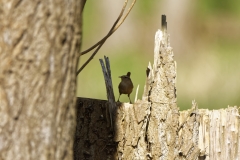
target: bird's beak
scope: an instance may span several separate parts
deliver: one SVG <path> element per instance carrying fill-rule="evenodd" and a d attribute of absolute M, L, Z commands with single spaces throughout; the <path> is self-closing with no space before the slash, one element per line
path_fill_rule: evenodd
<path fill-rule="evenodd" d="M 120 79 L 122 76 L 119 76 Z"/>

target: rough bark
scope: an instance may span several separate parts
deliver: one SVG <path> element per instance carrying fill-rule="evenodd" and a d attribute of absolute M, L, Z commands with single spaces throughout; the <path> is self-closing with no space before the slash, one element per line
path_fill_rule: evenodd
<path fill-rule="evenodd" d="M 116 152 L 116 142 L 113 141 L 113 134 L 111 130 L 108 109 L 108 100 L 102 100 L 83 98 L 77 98 L 77 125 L 75 137 L 74 148 L 74 160 L 109 160 L 113 159 Z"/>
<path fill-rule="evenodd" d="M 173 53 L 169 41 L 169 37 L 164 29 L 161 31 L 157 31 L 155 38 L 154 61 L 153 67 L 148 66 L 148 75 L 144 91 L 143 100 L 140 100 L 133 104 L 123 104 L 117 112 L 116 125 L 116 132 L 115 130 L 116 137 L 115 141 L 119 142 L 117 150 L 117 154 L 119 159 L 169 159 L 173 159 L 177 157 L 177 141 L 178 139 L 177 134 L 178 126 L 179 110 L 176 104 L 176 90 L 175 86 L 176 80 L 176 64 L 173 58 Z"/>
<path fill-rule="evenodd" d="M 137 100 L 134 104 L 124 103 L 116 103 L 117 107 L 113 114 L 114 130 L 114 135 L 108 126 L 109 122 L 108 106 L 107 101 L 82 98 L 78 98 L 77 109 L 77 115 L 78 119 L 75 146 L 75 154 L 77 159 L 102 160 L 100 159 L 139 160 L 151 159 L 170 160 L 213 160 L 238 159 L 240 154 L 240 125 L 239 112 L 237 107 L 211 111 L 204 109 L 198 109 L 197 104 L 193 101 L 192 109 L 187 111 L 180 112 L 177 106 L 176 85 L 176 64 L 173 58 L 173 53 L 169 41 L 169 36 L 166 32 L 166 27 L 161 31 L 157 31 L 155 38 L 154 61 L 153 67 L 149 64 L 147 71 L 147 79 L 142 100 Z"/>
<path fill-rule="evenodd" d="M 0 3 L 0 89 L 0 159 L 8 160 L 29 159 L 64 159 L 68 160 L 72 159 L 73 155 L 72 147 L 75 128 L 75 99 L 76 81 L 76 70 L 80 46 L 81 30 L 81 18 L 82 0 L 69 0 L 51 1 L 43 0 L 39 1 L 27 0 L 22 1 L 10 0 L 2 0 Z"/>
<path fill-rule="evenodd" d="M 240 132 L 240 126 L 239 111 L 236 106 L 234 107 L 229 107 L 225 109 L 214 110 L 202 109 L 198 109 L 195 101 L 193 104 L 193 108 L 190 110 L 180 112 L 180 117 L 179 122 L 182 124 L 179 130 L 179 155 L 185 159 L 196 159 L 196 157 L 200 160 L 208 160 L 217 159 L 222 160 L 229 159 L 238 159 L 240 154 L 240 138 L 239 140 Z"/>
<path fill-rule="evenodd" d="M 82 148 L 86 148 L 86 152 L 82 151 L 80 159 L 82 158 L 89 159 L 109 158 L 122 159 L 172 159 L 177 156 L 177 145 L 176 141 L 177 139 L 178 121 L 179 113 L 176 104 L 176 91 L 175 87 L 176 75 L 176 65 L 173 59 L 173 53 L 169 44 L 168 35 L 165 33 L 159 30 L 156 35 L 155 40 L 155 56 L 153 69 L 149 66 L 150 72 L 148 76 L 143 97 L 143 100 L 139 100 L 133 104 L 126 103 L 122 104 L 118 103 L 118 107 L 115 113 L 113 120 L 115 122 L 114 129 L 114 138 L 111 134 L 110 129 L 106 127 L 108 117 L 101 109 L 103 105 L 96 104 L 96 100 L 88 100 L 80 99 L 77 108 L 79 111 L 77 115 L 82 117 L 81 122 L 79 119 L 77 127 L 79 131 L 79 135 L 76 135 L 76 147 L 78 151 Z M 95 124 L 100 123 L 99 117 L 104 117 L 101 122 L 102 126 Z M 90 141 L 88 148 L 83 145 Z M 103 140 L 100 148 L 97 144 L 100 144 L 100 140 Z M 90 135 L 97 135 L 95 138 Z M 98 156 L 101 151 L 101 158 Z M 88 134 L 87 138 L 83 136 Z M 102 132 L 105 128 L 106 132 Z M 82 139 L 78 137 L 83 137 Z M 110 150 L 112 154 L 111 157 Z"/>
<path fill-rule="evenodd" d="M 118 102 L 118 108 L 115 114 L 115 134 L 114 138 L 110 129 L 107 109 L 108 105 L 108 101 L 104 100 L 100 100 L 83 98 L 78 98 L 77 111 L 77 128 L 75 144 L 75 159 L 78 160 L 87 159 L 91 160 L 114 159 L 157 159 L 149 157 L 153 155 L 151 150 L 149 149 L 146 137 L 147 132 L 157 133 L 158 127 L 152 128 L 147 128 L 148 120 L 146 117 L 149 111 L 149 103 L 140 100 L 132 105 L 128 103 L 120 104 Z M 225 109 L 216 110 L 198 109 L 195 101 L 191 110 L 184 111 L 180 111 L 179 122 L 179 126 L 176 132 L 177 140 L 173 142 L 176 150 L 172 158 L 175 159 L 193 160 L 232 159 L 238 159 L 240 154 L 240 138 L 240 121 L 237 107 L 229 107 Z M 155 150 L 157 154 L 163 155 L 168 152 L 160 152 L 161 144 L 162 146 L 160 139 L 155 138 L 154 143 L 155 147 L 159 143 L 159 150 Z M 154 124 L 158 126 L 158 122 Z M 161 158 L 165 160 L 169 158 Z"/>
<path fill-rule="evenodd" d="M 200 115 L 198 113 L 197 105 L 194 101 L 192 108 L 192 110 L 187 111 L 189 112 L 182 111 L 184 112 L 180 112 L 179 121 L 180 125 L 177 132 L 178 140 L 177 152 L 178 154 L 178 159 L 181 159 L 194 160 L 198 158 L 200 154 L 200 150 L 198 146 L 199 126 L 199 119 Z"/>

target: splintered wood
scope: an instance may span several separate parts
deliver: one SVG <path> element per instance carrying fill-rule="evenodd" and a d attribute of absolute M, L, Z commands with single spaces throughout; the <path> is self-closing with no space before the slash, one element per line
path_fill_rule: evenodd
<path fill-rule="evenodd" d="M 163 135 L 158 135 L 159 131 L 163 125 L 164 122 L 158 122 L 156 119 L 157 114 L 163 117 L 159 112 L 152 117 L 149 113 L 153 114 L 150 109 L 151 105 L 150 102 L 138 100 L 138 102 L 133 104 L 126 103 L 122 104 L 118 103 L 117 114 L 114 115 L 115 129 L 115 135 L 114 137 L 110 129 L 110 121 L 107 107 L 109 106 L 107 100 L 101 100 L 82 98 L 78 98 L 77 103 L 77 124 L 74 147 L 74 159 L 81 159 L 100 160 L 104 159 L 108 160 L 115 159 L 130 159 L 137 160 L 154 159 L 197 160 L 226 160 L 239 159 L 240 151 L 240 134 L 239 130 L 240 126 L 240 121 L 237 107 L 228 107 L 227 109 L 223 109 L 210 111 L 206 109 L 198 109 L 196 103 L 194 102 L 191 110 L 183 111 L 180 112 L 179 121 L 179 125 L 177 131 L 173 133 L 169 133 L 159 132 Z M 166 143 L 168 148 L 168 146 L 174 146 L 174 153 L 170 156 L 164 156 L 169 152 L 163 152 Z M 166 132 L 172 131 L 170 122 L 166 128 Z M 172 137 L 176 137 L 175 141 L 171 141 Z M 164 136 L 165 134 L 167 138 L 160 138 Z M 158 159 L 156 155 L 160 155 Z"/>
<path fill-rule="evenodd" d="M 147 77 L 142 100 L 137 100 L 134 104 L 124 103 L 116 103 L 117 107 L 113 111 L 112 118 L 114 133 L 109 129 L 110 119 L 107 112 L 107 101 L 93 100 L 87 105 L 77 106 L 79 111 L 82 107 L 82 119 L 78 121 L 77 127 L 82 130 L 79 140 L 76 134 L 75 150 L 79 151 L 82 147 L 85 152 L 81 152 L 80 158 L 91 159 L 107 159 L 130 160 L 227 160 L 235 160 L 240 159 L 240 118 L 237 107 L 230 107 L 226 109 L 216 110 L 211 111 L 204 109 L 198 109 L 197 103 L 193 100 L 192 109 L 187 111 L 180 111 L 176 104 L 177 100 L 176 87 L 176 63 L 173 58 L 173 52 L 170 46 L 169 37 L 166 31 L 166 27 L 162 26 L 163 30 L 157 30 L 155 37 L 154 60 L 153 66 L 149 63 L 147 70 Z M 88 136 L 84 135 L 83 132 L 96 138 L 93 140 Z M 84 98 L 78 101 L 84 101 Z M 99 107 L 95 110 L 92 108 Z M 102 104 L 100 108 L 98 104 Z M 109 131 L 102 131 L 105 129 Z"/>
<path fill-rule="evenodd" d="M 199 160 L 236 160 L 240 158 L 240 119 L 237 107 L 229 107 L 225 109 L 215 110 L 211 111 L 207 109 L 197 109 L 196 104 L 197 103 L 193 103 L 193 110 L 184 111 L 180 112 L 180 117 L 179 122 L 183 126 L 179 133 L 179 152 L 182 156 L 189 160 L 193 157 L 198 157 Z"/>
<path fill-rule="evenodd" d="M 148 67 L 149 73 L 147 79 L 147 81 L 144 88 L 143 100 L 148 100 L 148 98 L 152 98 L 149 100 L 153 102 L 166 103 L 176 103 L 176 90 L 175 86 L 176 82 L 176 63 L 173 59 L 173 52 L 169 42 L 169 37 L 166 32 L 163 32 L 159 30 L 156 32 L 155 39 L 154 57 L 154 61 L 153 68 L 150 63 L 150 61 Z M 152 92 L 154 93 L 149 93 Z"/>
<path fill-rule="evenodd" d="M 199 147 L 203 153 L 204 151 L 207 156 L 208 156 L 206 160 L 210 159 L 227 160 L 240 159 L 240 120 L 239 113 L 237 107 L 229 107 L 225 109 L 215 110 L 210 111 L 206 109 L 199 109 L 200 118 L 199 120 L 200 124 L 199 131 Z"/>
<path fill-rule="evenodd" d="M 175 86 L 176 80 L 176 64 L 173 58 L 173 52 L 169 42 L 169 37 L 166 32 L 166 30 L 162 31 L 158 30 L 155 37 L 154 62 L 152 67 L 150 63 L 147 70 L 149 71 L 144 90 L 143 98 L 132 105 L 130 104 L 122 104 L 117 112 L 115 134 L 115 141 L 119 142 L 117 150 L 119 159 L 174 159 L 175 155 L 177 151 L 176 146 L 176 133 L 178 126 L 179 111 L 176 102 L 176 90 Z"/>
<path fill-rule="evenodd" d="M 169 37 L 166 33 L 158 30 L 155 37 L 154 62 L 153 66 L 149 63 L 147 71 L 147 78 L 142 99 L 133 104 L 122 104 L 117 111 L 115 126 L 115 137 L 114 141 L 118 142 L 117 155 L 117 159 L 159 159 L 163 160 L 182 159 L 192 160 L 199 159 L 211 160 L 240 159 L 240 135 L 239 131 L 240 123 L 240 119 L 237 107 L 230 107 L 226 109 L 216 110 L 211 111 L 202 109 L 198 109 L 196 102 L 193 101 L 192 110 L 179 112 L 176 102 L 177 101 L 175 83 L 176 85 L 176 63 L 173 59 L 173 54 L 172 49 L 169 44 Z"/>

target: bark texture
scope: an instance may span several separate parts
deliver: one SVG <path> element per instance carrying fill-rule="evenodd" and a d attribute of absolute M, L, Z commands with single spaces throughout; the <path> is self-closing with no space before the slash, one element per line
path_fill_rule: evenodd
<path fill-rule="evenodd" d="M 158 30 L 155 37 L 154 60 L 153 68 L 149 63 L 148 70 L 147 79 L 142 100 L 140 100 L 133 104 L 123 104 L 117 112 L 116 125 L 116 137 L 115 141 L 119 142 L 117 150 L 117 159 L 173 159 L 177 157 L 177 143 L 178 138 L 177 135 L 179 114 L 179 110 L 176 104 L 176 90 L 175 86 L 176 80 L 176 64 L 173 58 L 173 53 L 169 41 L 169 37 L 166 32 L 166 30 L 162 31 Z"/>
<path fill-rule="evenodd" d="M 74 160 L 110 160 L 114 159 L 116 152 L 117 143 L 113 141 L 113 132 L 111 131 L 110 120 L 109 116 L 108 109 L 109 104 L 107 100 L 102 100 L 83 98 L 77 98 L 77 125 L 75 137 L 74 148 Z"/>
<path fill-rule="evenodd" d="M 193 102 L 193 109 L 181 112 L 179 122 L 183 125 L 179 131 L 179 145 L 180 143 L 179 154 L 181 158 L 192 160 L 190 159 L 208 160 L 217 159 L 222 160 L 229 159 L 239 159 L 240 151 L 240 126 L 239 111 L 237 107 L 229 107 L 225 109 L 215 110 L 202 109 L 198 109 L 196 104 L 197 103 Z"/>
<path fill-rule="evenodd" d="M 81 0 L 61 0 L 57 1 L 39 0 L 16 0 L 2 0 L 0 3 L 0 97 L 0 159 L 11 160 L 26 159 L 63 159 L 70 160 L 73 156 L 72 150 L 75 127 L 75 98 L 76 80 L 76 70 L 80 46 L 81 30 Z"/>
<path fill-rule="evenodd" d="M 77 128 L 75 146 L 75 154 L 76 159 L 100 160 L 105 159 L 132 160 L 212 160 L 239 159 L 240 151 L 240 117 L 237 107 L 211 111 L 202 109 L 198 109 L 196 102 L 194 100 L 191 110 L 179 112 L 177 105 L 176 86 L 176 63 L 173 59 L 173 53 L 169 41 L 169 35 L 166 34 L 166 27 L 161 31 L 157 31 L 155 38 L 154 61 L 153 67 L 150 63 L 147 70 L 147 77 L 142 100 L 137 100 L 134 104 L 124 103 L 116 103 L 117 107 L 113 114 L 114 132 L 113 135 L 109 127 L 109 116 L 107 107 L 109 107 L 107 101 L 79 98 L 77 105 L 78 115 Z"/>
<path fill-rule="evenodd" d="M 198 114 L 197 104 L 194 101 L 193 104 L 192 109 L 186 112 L 187 111 L 180 112 L 179 123 L 181 124 L 178 129 L 177 133 L 178 139 L 178 143 L 177 141 L 178 146 L 177 147 L 178 159 L 182 159 L 193 160 L 198 159 L 201 150 L 200 149 L 198 146 L 199 126 L 199 120 L 200 114 Z"/>
<path fill-rule="evenodd" d="M 206 160 L 215 159 L 239 159 L 240 157 L 240 118 L 239 112 L 236 106 L 234 107 L 229 107 L 225 109 L 215 110 L 210 111 L 206 109 L 199 109 L 200 116 L 199 123 L 200 121 L 199 134 L 199 143 L 198 145 L 201 150 L 201 155 L 205 154 L 207 158 L 206 159 Z"/>
<path fill-rule="evenodd" d="M 86 150 L 79 153 L 82 155 L 77 158 L 80 159 L 123 159 L 173 159 L 178 156 L 178 149 L 177 136 L 179 112 L 176 102 L 176 91 L 175 87 L 176 77 L 176 64 L 173 58 L 173 53 L 169 43 L 169 36 L 165 33 L 159 30 L 156 34 L 155 41 L 155 49 L 154 54 L 155 56 L 153 68 L 149 64 L 149 73 L 147 79 L 143 100 L 138 100 L 135 104 L 123 103 L 125 104 L 117 103 L 118 108 L 114 111 L 113 122 L 115 123 L 114 128 L 114 137 L 107 126 L 109 117 L 102 109 L 104 105 L 105 111 L 108 105 L 104 104 L 99 105 L 99 102 L 95 100 L 90 100 L 79 99 L 80 103 L 77 104 L 78 113 L 78 117 L 81 116 L 83 118 L 78 120 L 77 129 L 79 131 L 76 135 L 76 150 L 79 152 L 82 147 Z M 103 155 L 100 158 L 99 155 Z"/>
<path fill-rule="evenodd" d="M 148 128 L 148 120 L 146 116 L 149 112 L 149 103 L 139 100 L 132 105 L 128 103 L 121 104 L 117 103 L 118 107 L 114 117 L 115 127 L 115 137 L 112 133 L 109 126 L 109 115 L 107 111 L 108 101 L 83 98 L 78 98 L 77 111 L 77 129 L 74 148 L 75 150 L 75 159 L 78 160 L 87 159 L 91 160 L 114 159 L 156 159 L 150 157 L 152 154 L 148 147 L 149 144 L 146 137 L 148 132 L 157 133 L 158 127 Z M 185 111 L 180 111 L 179 122 L 179 126 L 176 132 L 176 141 L 173 142 L 175 151 L 171 158 L 178 160 L 208 160 L 217 159 L 221 160 L 230 159 L 238 159 L 240 154 L 240 121 L 237 107 L 229 107 L 225 109 L 216 110 L 198 109 L 197 105 L 194 101 L 193 104 L 192 109 Z M 154 139 L 154 145 L 159 143 L 159 148 L 162 148 L 160 139 Z M 156 153 L 163 156 L 166 152 L 156 151 Z M 158 126 L 157 122 L 154 126 Z M 165 160 L 169 158 L 161 158 Z"/>

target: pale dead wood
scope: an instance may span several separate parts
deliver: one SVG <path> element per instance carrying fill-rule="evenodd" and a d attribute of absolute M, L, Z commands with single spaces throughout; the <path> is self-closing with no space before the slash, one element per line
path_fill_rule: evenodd
<path fill-rule="evenodd" d="M 199 119 L 200 115 L 198 113 L 198 109 L 197 105 L 194 100 L 193 103 L 192 109 L 186 112 L 180 112 L 179 121 L 180 124 L 178 132 L 178 151 L 179 157 L 177 158 L 185 158 L 190 160 L 191 159 L 195 159 L 199 156 L 200 152 L 200 150 L 198 147 L 198 141 L 197 136 L 198 138 Z"/>
<path fill-rule="evenodd" d="M 114 141 L 119 143 L 118 144 L 116 158 L 119 159 L 143 159 L 148 153 L 146 142 L 146 131 L 148 123 L 148 117 L 146 117 L 146 114 L 149 114 L 150 106 L 148 102 L 138 101 L 137 102 L 133 104 L 125 103 L 121 105 L 117 111 L 115 124 L 116 124 Z"/>
<path fill-rule="evenodd" d="M 182 128 L 179 133 L 180 144 L 180 148 L 179 150 L 183 157 L 185 157 L 188 159 L 192 159 L 192 156 L 196 157 L 197 154 L 199 159 L 205 158 L 205 160 L 218 159 L 222 160 L 227 159 L 238 159 L 240 154 L 240 144 L 239 146 L 240 141 L 239 136 L 240 138 L 240 118 L 237 107 L 229 107 L 225 109 L 216 110 L 200 109 L 196 108 L 196 104 L 194 101 L 192 110 L 185 111 L 181 111 L 180 114 L 179 122 L 183 124 Z"/>
<path fill-rule="evenodd" d="M 169 43 L 169 36 L 162 31 L 158 30 L 155 37 L 154 61 L 153 68 L 149 63 L 148 71 L 148 75 L 144 91 L 143 100 L 140 100 L 133 104 L 122 104 L 116 118 L 116 126 L 118 126 L 116 133 L 116 140 L 120 142 L 117 149 L 119 159 L 158 159 L 161 157 L 165 159 L 174 159 L 176 156 L 176 143 L 177 137 L 176 132 L 178 128 L 178 120 L 179 114 L 176 102 L 176 91 L 175 87 L 176 77 L 176 67 L 175 62 L 173 59 L 173 53 Z"/>
<path fill-rule="evenodd" d="M 102 159 L 109 159 L 121 157 L 124 159 L 154 159 L 149 146 L 152 144 L 147 141 L 147 133 L 151 131 L 153 135 L 160 126 L 155 122 L 155 128 L 149 129 L 149 119 L 152 116 L 145 117 L 151 113 L 151 104 L 145 101 L 139 100 L 133 104 L 125 103 L 118 107 L 117 112 L 114 116 L 115 128 L 115 137 L 112 137 L 111 132 L 108 128 L 108 113 L 106 112 L 108 105 L 108 101 L 82 98 L 79 98 L 77 108 L 78 112 L 77 129 L 75 149 L 79 153 L 75 155 L 79 158 L 82 158 L 99 159 L 100 154 Z M 237 107 L 230 107 L 225 109 L 210 111 L 206 109 L 198 109 L 196 102 L 193 102 L 192 110 L 180 111 L 178 132 L 176 132 L 176 141 L 174 142 L 176 150 L 175 156 L 170 158 L 177 159 L 183 159 L 190 160 L 197 159 L 201 160 L 222 159 L 238 159 L 239 153 L 239 123 L 239 116 Z M 160 141 L 156 135 L 156 139 L 151 139 L 155 146 L 159 144 L 154 141 Z M 156 147 L 160 150 L 162 146 L 160 144 Z M 159 154 L 163 157 L 166 152 L 160 153 Z M 87 141 L 88 147 L 85 146 Z M 169 144 L 168 140 L 166 143 Z"/>
<path fill-rule="evenodd" d="M 199 131 L 199 135 L 198 139 L 199 143 L 199 147 L 203 153 L 204 151 L 207 156 L 206 160 L 215 159 L 239 159 L 240 157 L 240 118 L 237 107 L 236 106 L 234 107 L 229 107 L 225 109 L 215 110 L 199 109 L 200 118 L 199 122 L 200 124 Z"/>
<path fill-rule="evenodd" d="M 238 159 L 240 154 L 240 121 L 239 110 L 235 107 L 229 107 L 226 109 L 214 110 L 198 109 L 197 103 L 193 100 L 191 110 L 183 111 L 180 112 L 177 106 L 176 81 L 176 63 L 173 58 L 173 52 L 170 46 L 169 36 L 166 31 L 166 26 L 162 26 L 162 31 L 158 30 L 155 36 L 154 61 L 153 66 L 149 63 L 147 71 L 147 77 L 142 100 L 138 100 L 133 104 L 125 103 L 119 104 L 115 116 L 112 117 L 115 125 L 114 130 L 114 137 L 110 136 L 109 140 L 116 144 L 110 143 L 111 147 L 104 147 L 104 151 L 110 148 L 114 146 L 116 150 L 111 150 L 112 155 L 111 158 L 120 159 L 139 159 L 184 160 L 207 160 L 218 159 L 223 160 Z"/>
<path fill-rule="evenodd" d="M 137 85 L 136 92 L 134 100 L 134 102 L 136 102 L 138 98 L 139 85 Z"/>

